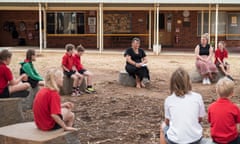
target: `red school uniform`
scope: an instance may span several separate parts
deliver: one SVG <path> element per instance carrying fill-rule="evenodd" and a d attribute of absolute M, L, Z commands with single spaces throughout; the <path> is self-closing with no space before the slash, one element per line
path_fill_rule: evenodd
<path fill-rule="evenodd" d="M 62 59 L 62 65 L 64 66 L 71 71 L 74 65 L 74 56 L 72 55 L 70 55 L 67 53 L 66 52 Z"/>
<path fill-rule="evenodd" d="M 217 59 L 218 57 L 221 61 L 222 63 L 224 58 L 228 58 L 228 52 L 225 48 L 221 51 L 218 47 L 217 50 L 215 52 L 215 64 L 217 64 L 218 60 Z"/>
<path fill-rule="evenodd" d="M 45 131 L 50 130 L 54 127 L 56 122 L 54 120 L 51 116 L 51 114 L 61 115 L 61 108 L 60 97 L 57 91 L 56 90 L 52 90 L 48 88 L 42 88 L 36 95 L 33 105 L 34 121 L 38 128 Z"/>
<path fill-rule="evenodd" d="M 2 93 L 4 89 L 8 86 L 9 81 L 13 80 L 13 76 L 11 71 L 7 66 L 6 64 L 2 63 L 0 63 L 0 93 Z"/>
<path fill-rule="evenodd" d="M 79 72 L 81 70 L 83 69 L 83 65 L 81 63 L 81 56 L 80 56 L 77 54 L 75 54 L 74 57 L 74 64 Z"/>
<path fill-rule="evenodd" d="M 219 98 L 218 100 L 210 105 L 208 111 L 208 120 L 210 124 L 211 128 L 211 135 L 214 141 L 218 143 L 222 143 L 226 144 L 232 141 L 238 137 L 237 123 L 240 123 L 240 112 L 239 108 L 228 99 L 226 98 Z"/>

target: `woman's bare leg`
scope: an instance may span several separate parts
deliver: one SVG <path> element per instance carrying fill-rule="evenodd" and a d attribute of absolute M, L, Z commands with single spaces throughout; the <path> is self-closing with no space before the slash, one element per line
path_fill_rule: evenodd
<path fill-rule="evenodd" d="M 136 88 L 141 88 L 141 83 L 140 79 L 136 74 Z"/>

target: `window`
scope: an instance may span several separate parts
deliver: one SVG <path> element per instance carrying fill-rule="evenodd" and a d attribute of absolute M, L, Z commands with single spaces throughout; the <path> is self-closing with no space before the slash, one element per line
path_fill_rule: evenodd
<path fill-rule="evenodd" d="M 48 34 L 83 34 L 85 33 L 84 22 L 84 13 L 68 12 L 56 12 L 54 13 L 47 13 L 47 30 Z"/>
<path fill-rule="evenodd" d="M 240 13 L 228 13 L 228 21 L 227 32 L 228 34 L 226 38 L 228 40 L 240 40 Z"/>
<path fill-rule="evenodd" d="M 226 32 L 226 16 L 227 16 L 225 12 L 219 12 L 218 21 L 218 34 L 225 34 Z M 203 33 L 208 33 L 209 19 L 209 13 L 204 13 L 203 31 Z M 215 18 L 216 14 L 217 13 L 213 12 L 211 14 L 211 24 L 210 28 L 211 30 L 211 34 L 215 34 Z M 196 34 L 201 35 L 201 27 L 202 29 L 201 25 L 202 19 L 201 17 L 202 15 L 200 11 L 198 14 L 198 33 Z"/>
<path fill-rule="evenodd" d="M 165 15 L 162 13 L 160 13 L 159 16 L 159 29 L 164 29 L 165 27 Z"/>

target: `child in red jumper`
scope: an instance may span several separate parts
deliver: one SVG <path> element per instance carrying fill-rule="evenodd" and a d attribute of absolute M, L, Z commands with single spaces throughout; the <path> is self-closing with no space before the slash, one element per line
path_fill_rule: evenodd
<path fill-rule="evenodd" d="M 23 78 L 27 76 L 24 74 L 22 74 L 18 79 L 14 79 L 11 71 L 8 67 L 7 65 L 9 65 L 11 61 L 12 53 L 10 52 L 6 49 L 5 49 L 0 52 L 0 98 L 6 98 L 10 97 L 10 94 L 28 89 L 30 86 L 30 84 L 28 83 L 21 83 L 22 79 L 25 79 Z"/>
<path fill-rule="evenodd" d="M 217 101 L 211 104 L 208 109 L 208 120 L 210 124 L 211 128 L 211 135 L 214 142 L 220 144 L 240 144 L 240 137 L 237 128 L 237 124 L 239 124 L 240 122 L 240 111 L 238 106 L 231 102 L 230 98 L 234 95 L 234 82 L 228 78 L 224 77 L 217 82 L 216 87 L 216 91 L 219 97 Z"/>
<path fill-rule="evenodd" d="M 77 72 L 76 65 L 75 67 L 74 62 L 73 49 L 76 47 L 72 44 L 68 44 L 65 46 L 66 52 L 62 59 L 62 67 L 65 75 L 68 77 L 73 79 L 73 85 L 72 92 L 72 96 L 80 96 L 81 94 L 80 90 L 80 86 L 82 82 L 83 78 L 83 74 L 82 76 L 81 74 Z"/>
<path fill-rule="evenodd" d="M 93 74 L 89 71 L 85 69 L 84 68 L 81 62 L 81 57 L 83 54 L 85 50 L 83 46 L 82 45 L 78 45 L 76 51 L 77 49 L 77 54 L 76 52 L 74 60 L 75 64 L 75 65 L 77 69 L 80 74 L 86 76 L 87 78 L 87 87 L 85 91 L 88 93 L 92 93 L 96 92 L 93 87 L 92 84 L 92 80 Z"/>
<path fill-rule="evenodd" d="M 215 64 L 224 74 L 226 76 L 232 80 L 232 78 L 230 74 L 230 65 L 227 63 L 228 53 L 227 49 L 225 47 L 225 43 L 224 41 L 220 41 L 218 44 L 218 47 L 216 51 L 215 52 Z"/>
<path fill-rule="evenodd" d="M 45 87 L 44 87 L 38 91 L 34 100 L 33 107 L 34 119 L 35 123 L 39 129 L 46 131 L 62 128 L 67 131 L 74 131 L 78 129 L 72 127 L 74 122 L 75 115 L 72 112 L 73 107 L 73 103 L 69 102 L 64 102 L 66 103 L 61 104 L 61 99 L 59 93 L 59 87 L 62 86 L 63 79 L 63 75 L 61 71 L 55 68 L 52 68 L 47 71 L 45 78 Z"/>

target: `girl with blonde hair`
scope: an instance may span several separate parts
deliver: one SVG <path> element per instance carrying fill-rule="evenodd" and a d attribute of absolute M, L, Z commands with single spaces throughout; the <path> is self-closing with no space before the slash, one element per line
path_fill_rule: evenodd
<path fill-rule="evenodd" d="M 62 128 L 67 131 L 73 131 L 78 129 L 72 127 L 73 125 L 74 120 L 75 116 L 73 112 L 72 111 L 74 105 L 70 102 L 66 102 L 62 104 L 61 105 L 61 101 L 59 93 L 59 89 L 62 85 L 63 80 L 63 76 L 62 71 L 59 70 L 55 68 L 52 68 L 47 71 L 45 78 L 45 87 L 42 88 L 36 95 L 36 96 L 34 100 L 33 107 L 34 119 L 35 123 L 39 129 L 46 131 Z"/>

